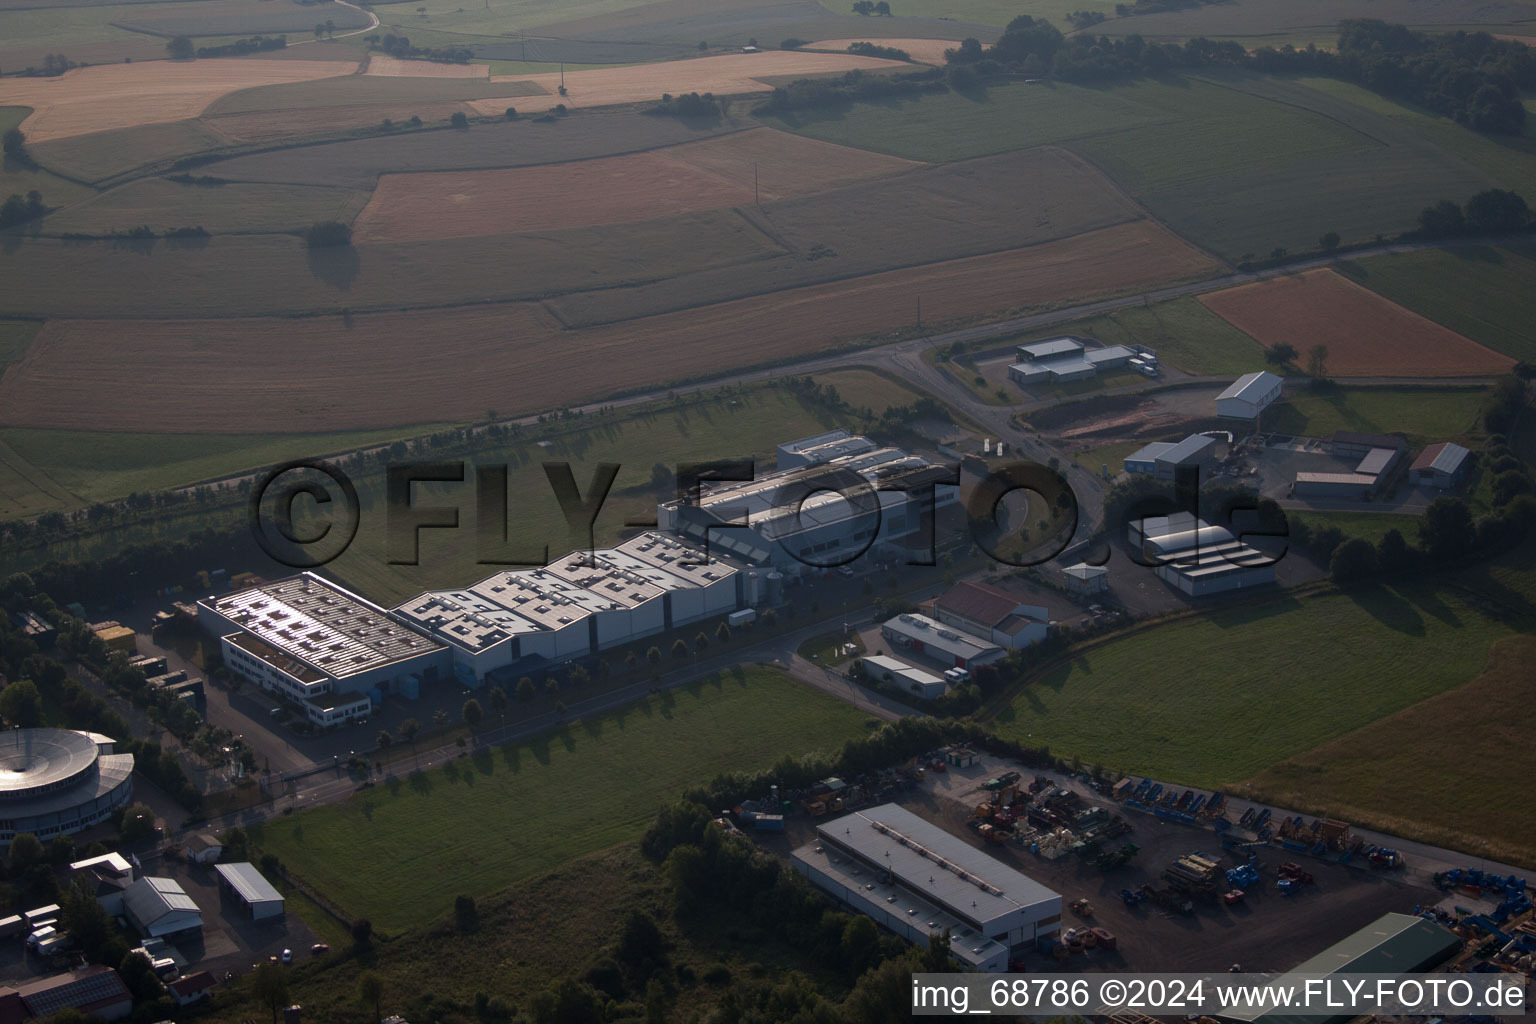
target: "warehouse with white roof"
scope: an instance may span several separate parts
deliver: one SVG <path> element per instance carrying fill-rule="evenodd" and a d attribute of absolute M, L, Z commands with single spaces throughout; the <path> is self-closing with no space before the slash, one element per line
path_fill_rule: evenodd
<path fill-rule="evenodd" d="M 1002 660 L 1007 652 L 1001 645 L 948 626 L 928 616 L 914 613 L 899 615 L 888 620 L 881 627 L 882 636 L 893 648 L 921 655 L 946 668 L 956 667 L 969 670 Z"/>
<path fill-rule="evenodd" d="M 792 852 L 794 869 L 839 902 L 914 943 L 926 944 L 931 936 L 949 930 L 952 956 L 968 969 L 993 972 L 1006 971 L 1011 952 L 1061 932 L 1062 899 L 1059 894 L 897 804 L 884 804 L 819 824 L 816 839 Z"/>
<path fill-rule="evenodd" d="M 258 686 L 289 699 L 317 726 L 334 726 L 370 713 L 374 698 L 390 692 L 414 696 L 423 682 L 429 683 L 452 672 L 452 658 L 445 646 L 395 621 L 383 609 L 312 572 L 198 601 L 199 624 L 220 640 L 225 666 Z"/>
<path fill-rule="evenodd" d="M 1215 438 L 1202 434 L 1192 434 L 1177 442 L 1151 442 L 1124 459 L 1123 466 L 1126 473 L 1151 475 L 1163 480 L 1174 480 L 1179 469 L 1195 468 L 1205 475 L 1216 463 L 1217 443 Z"/>
<path fill-rule="evenodd" d="M 707 561 L 704 551 L 662 534 L 649 531 L 612 548 L 574 552 L 542 568 L 501 571 L 466 588 L 425 592 L 398 605 L 390 615 L 448 645 L 459 681 L 473 687 L 482 684 L 490 674 L 516 665 L 530 667 L 567 661 L 648 637 L 710 616 L 727 614 L 738 607 L 738 569 L 718 558 Z"/>
<path fill-rule="evenodd" d="M 239 903 L 255 921 L 282 917 L 284 913 L 284 897 L 249 861 L 215 865 L 221 891 Z"/>
<path fill-rule="evenodd" d="M 697 494 L 659 504 L 657 511 L 659 529 L 707 547 L 711 555 L 721 554 L 749 564 L 799 574 L 851 562 L 865 554 L 898 549 L 906 555 L 905 540 L 921 538 L 924 521 L 941 509 L 958 503 L 953 471 L 898 448 L 863 443 L 869 439 L 849 436 L 807 446 L 805 441 L 780 445 L 780 457 L 799 464 L 745 481 L 704 482 Z M 829 488 L 831 483 L 849 488 L 847 496 Z"/>
<path fill-rule="evenodd" d="M 1449 442 L 1441 442 L 1426 447 L 1410 466 L 1410 475 L 1412 482 L 1445 489 L 1452 488 L 1459 483 L 1469 464 L 1470 450 L 1460 445 Z"/>
<path fill-rule="evenodd" d="M 122 893 L 122 905 L 124 913 L 142 938 L 160 938 L 200 931 L 203 924 L 201 910 L 175 879 L 147 876 L 132 883 Z"/>
<path fill-rule="evenodd" d="M 1239 540 L 1227 529 L 1209 524 L 1187 512 L 1163 517 L 1149 517 L 1130 523 L 1127 528 L 1130 542 L 1140 550 L 1146 562 L 1155 565 L 1156 576 L 1187 595 L 1196 597 L 1269 584 L 1275 581 L 1274 558 Z"/>
<path fill-rule="evenodd" d="M 1061 383 L 1093 376 L 1100 370 L 1127 365 L 1136 354 L 1131 348 L 1118 345 L 1089 348 L 1083 340 L 1068 336 L 1017 346 L 1018 362 L 1009 367 L 1009 379 L 1022 386 L 1040 383 Z"/>
<path fill-rule="evenodd" d="M 1218 396 L 1216 402 L 1218 415 L 1225 418 L 1258 421 L 1261 412 L 1279 398 L 1283 391 L 1284 379 L 1265 370 L 1242 375 Z"/>

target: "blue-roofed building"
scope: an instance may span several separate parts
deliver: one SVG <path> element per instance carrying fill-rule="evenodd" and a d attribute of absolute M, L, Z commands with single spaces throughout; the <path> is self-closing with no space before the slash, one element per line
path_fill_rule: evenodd
<path fill-rule="evenodd" d="M 1173 480 L 1179 467 L 1194 467 L 1201 471 L 1203 477 L 1216 462 L 1216 439 L 1200 434 L 1192 434 L 1178 442 L 1152 442 L 1125 458 L 1123 465 L 1126 472 L 1153 475 L 1159 479 Z"/>

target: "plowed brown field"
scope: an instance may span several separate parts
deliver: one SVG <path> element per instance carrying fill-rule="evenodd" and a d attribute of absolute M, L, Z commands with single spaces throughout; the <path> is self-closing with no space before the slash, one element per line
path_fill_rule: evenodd
<path fill-rule="evenodd" d="M 593 328 L 566 331 L 537 303 L 303 319 L 261 318 L 188 321 L 51 321 L 0 382 L 0 424 L 94 430 L 225 432 L 313 431 L 473 419 L 492 407 L 506 413 L 530 412 L 602 397 L 624 389 L 726 373 L 735 368 L 823 352 L 843 342 L 912 325 L 917 295 L 922 296 L 924 325 L 999 314 L 1040 304 L 1162 284 L 1216 270 L 1215 262 L 1157 226 L 1143 220 L 1028 248 L 877 274 Z"/>
<path fill-rule="evenodd" d="M 1214 312 L 1267 347 L 1289 342 L 1304 358 L 1318 343 L 1327 347 L 1326 370 L 1331 377 L 1435 377 L 1484 376 L 1508 371 L 1514 361 L 1349 281 L 1325 268 L 1279 277 L 1201 296 L 1199 300 Z"/>
<path fill-rule="evenodd" d="M 389 242 L 505 234 L 638 221 L 752 203 L 754 174 L 764 201 L 810 194 L 855 181 L 920 166 L 912 162 L 760 128 L 718 138 L 647 152 L 561 164 L 477 171 L 383 175 L 370 203 L 353 227 L 360 242 Z"/>
<path fill-rule="evenodd" d="M 313 80 L 350 74 L 358 68 L 355 61 L 256 59 L 241 58 L 118 64 L 78 68 L 56 78 L 0 78 L 0 104 L 34 108 L 21 126 L 29 141 L 36 142 L 113 129 L 184 120 L 198 115 L 212 102 L 229 93 L 251 87 Z"/>

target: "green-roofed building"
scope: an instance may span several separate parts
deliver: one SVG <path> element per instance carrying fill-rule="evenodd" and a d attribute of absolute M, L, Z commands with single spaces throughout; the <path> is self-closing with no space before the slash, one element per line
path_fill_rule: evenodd
<path fill-rule="evenodd" d="M 1459 951 L 1462 939 L 1436 922 L 1410 914 L 1389 913 L 1294 968 L 1286 975 L 1373 974 L 1407 974 L 1427 972 L 1445 963 Z M 1347 1012 L 1333 1017 L 1302 1016 L 1280 1009 L 1258 1012 L 1230 1006 L 1217 1015 L 1220 1019 L 1248 1024 L 1342 1024 L 1361 1015 Z"/>

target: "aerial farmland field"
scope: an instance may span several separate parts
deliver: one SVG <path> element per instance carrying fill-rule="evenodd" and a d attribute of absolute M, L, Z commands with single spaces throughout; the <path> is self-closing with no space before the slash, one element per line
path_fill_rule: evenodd
<path fill-rule="evenodd" d="M 755 179 L 760 183 L 758 193 L 768 200 L 788 198 L 912 168 L 912 163 L 759 128 L 685 145 L 564 164 L 481 171 L 384 176 L 356 226 L 359 242 L 390 241 L 536 231 L 641 220 L 753 203 Z"/>
<path fill-rule="evenodd" d="M 226 431 L 265 433 L 278 421 L 295 432 L 359 429 L 478 416 L 485 408 L 531 412 L 647 385 L 655 386 L 815 352 L 913 324 L 913 296 L 923 295 L 925 322 L 939 323 L 1060 302 L 1064 297 L 1110 292 L 1210 273 L 1210 261 L 1143 221 L 1038 246 L 883 273 L 582 330 L 568 330 L 558 304 L 479 305 L 461 309 L 287 319 L 55 321 L 0 383 L 0 421 L 6 425 L 109 430 L 203 431 L 214 421 Z M 424 336 L 440 338 L 431 367 L 410 358 Z M 310 372 L 314 351 L 327 351 L 331 372 L 322 379 Z M 749 351 L 720 346 L 719 338 L 747 335 L 757 338 Z M 194 255 L 205 256 L 233 239 L 215 239 Z M 107 357 L 122 350 L 136 353 L 130 365 Z M 260 392 L 248 386 L 252 378 L 269 382 Z M 174 379 L 160 370 L 175 365 Z"/>
<path fill-rule="evenodd" d="M 1536 261 L 1529 246 L 1500 247 L 1470 246 L 1383 255 L 1341 264 L 1337 271 L 1348 279 L 1496 351 L 1517 360 L 1536 361 L 1536 340 L 1529 326 L 1536 321 Z"/>
<path fill-rule="evenodd" d="M 1339 377 L 1475 377 L 1501 374 L 1513 366 L 1514 361 L 1351 282 L 1328 269 L 1319 269 L 1200 296 L 1201 303 L 1267 347 L 1286 342 L 1304 354 L 1320 343 L 1327 348 L 1327 374 Z"/>
<path fill-rule="evenodd" d="M 1481 414 L 1487 399 L 1487 390 L 1479 387 L 1350 387 L 1346 385 L 1318 391 L 1297 387 L 1288 392 L 1285 401 L 1272 407 L 1272 414 L 1266 421 L 1267 429 L 1309 437 L 1328 437 L 1340 430 L 1373 433 L 1401 433 L 1420 444 L 1449 439 L 1466 439 L 1478 431 Z"/>
<path fill-rule="evenodd" d="M 175 228 L 201 227 L 213 234 L 300 231 L 319 221 L 336 220 L 350 221 L 368 201 L 366 192 L 332 187 L 247 184 L 202 185 L 174 183 L 160 177 L 132 182 L 45 218 L 40 231 L 52 235 L 68 233 L 103 234 L 126 232 L 142 224 L 160 232 Z"/>
<path fill-rule="evenodd" d="M 357 66 L 354 61 L 303 61 L 243 59 L 182 62 L 164 61 L 78 68 L 57 79 L 0 79 L 0 104 L 33 107 L 33 113 L 21 124 L 29 139 L 35 142 L 147 124 L 171 122 L 198 116 L 211 102 L 228 93 L 260 85 L 308 80 L 353 74 Z"/>

